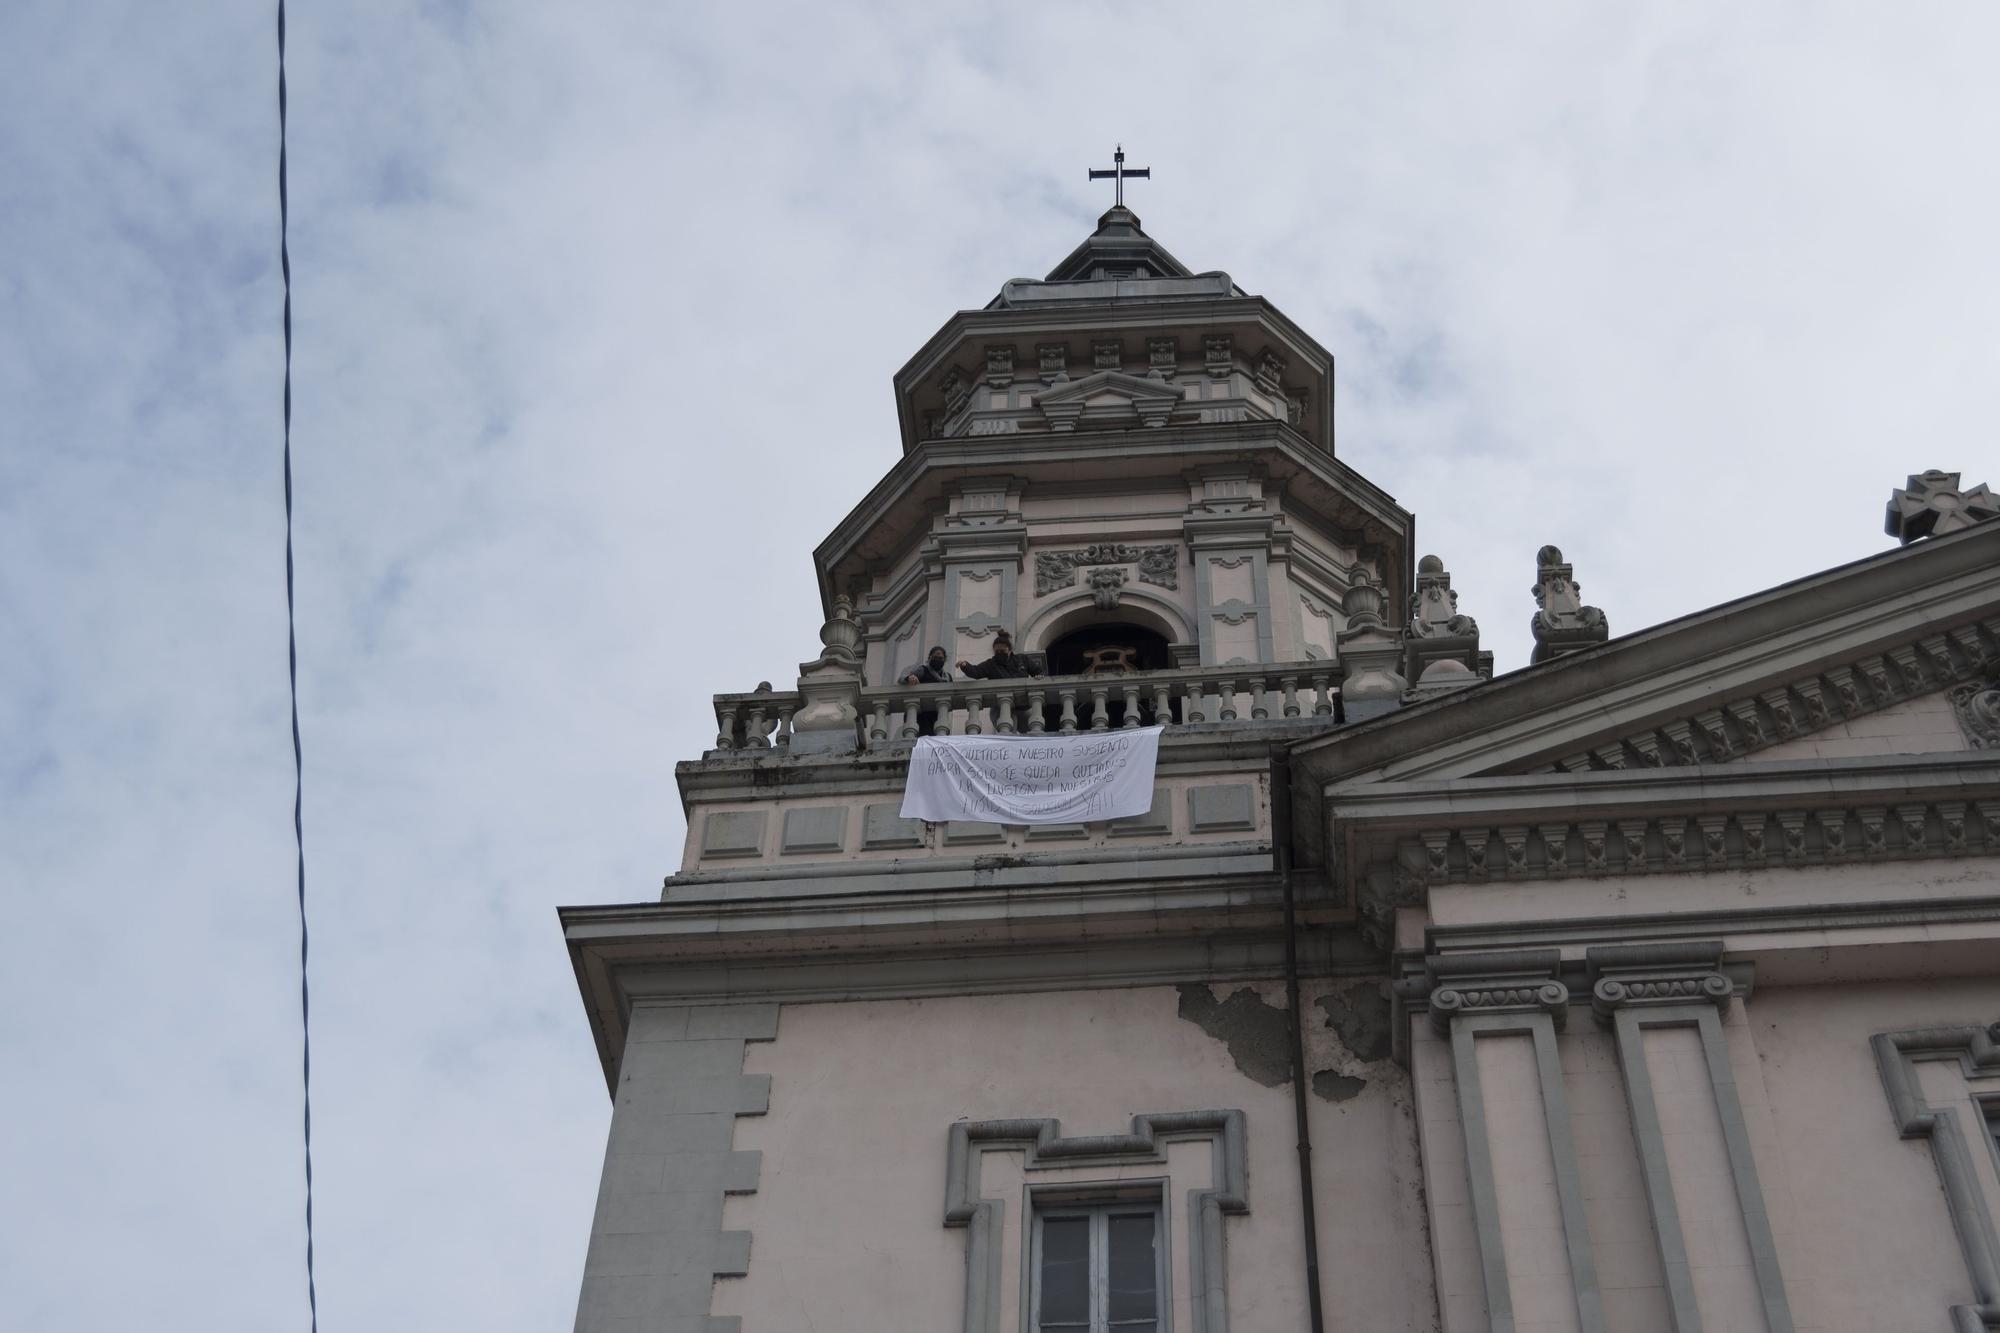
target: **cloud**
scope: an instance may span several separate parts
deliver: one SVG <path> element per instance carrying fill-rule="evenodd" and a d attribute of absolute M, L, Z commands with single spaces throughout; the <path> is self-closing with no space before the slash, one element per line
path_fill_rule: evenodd
<path fill-rule="evenodd" d="M 1533 551 L 1557 541 L 1620 633 L 1881 549 L 1879 506 L 1904 474 L 1935 465 L 1982 474 L 2000 404 L 2000 276 L 1988 253 L 2000 187 L 1991 164 L 1993 13 L 1776 7 L 1250 8 L 1219 29 L 1211 10 L 449 5 L 376 2 L 291 12 L 300 638 L 314 928 L 321 1290 L 329 1327 L 546 1329 L 573 1309 L 608 1110 L 552 907 L 644 899 L 677 864 L 682 831 L 671 766 L 709 743 L 709 694 L 787 678 L 818 646 L 810 550 L 899 454 L 888 377 L 947 316 L 1067 254 L 1106 202 L 1083 178 L 1117 139 L 1156 174 L 1131 199 L 1163 244 L 1270 297 L 1339 358 L 1339 454 L 1413 510 L 1506 669 L 1526 663 Z M 0 24 L 0 402 L 0 922 L 17 945 L 0 978 L 0 1051 L 15 1075 L 0 1163 L 0 1287 L 25 1325 L 124 1329 L 141 1302 L 155 1328 L 273 1327 L 299 1313 L 297 1089 L 278 447 L 274 56 L 269 14 L 135 4 L 14 7 Z"/>

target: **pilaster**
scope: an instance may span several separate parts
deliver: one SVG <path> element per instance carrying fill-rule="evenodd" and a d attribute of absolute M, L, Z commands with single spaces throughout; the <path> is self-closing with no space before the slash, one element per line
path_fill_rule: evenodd
<path fill-rule="evenodd" d="M 1701 1329 L 1760 1327 L 1768 1333 L 1792 1333 L 1794 1326 L 1721 1018 L 1733 997 L 1748 986 L 1748 969 L 1722 965 L 1721 942 L 1599 947 L 1587 952 L 1593 1011 L 1613 1031 L 1672 1320 L 1673 1333 L 1700 1333 Z M 1723 1282 L 1708 1279 L 1740 1266 L 1745 1261 L 1754 1275 L 1761 1325 L 1754 1325 Z M 1691 1031 L 1699 1045 L 1699 1069 L 1663 1049 L 1649 1050 L 1653 1033 Z M 1690 1237 L 1704 1237 L 1705 1252 L 1699 1265 L 1690 1256 Z M 1700 1197 L 1688 1200 L 1677 1193 L 1676 1180 L 1699 1189 Z M 1726 1199 L 1714 1182 L 1729 1181 Z"/>
<path fill-rule="evenodd" d="M 1495 1333 L 1557 1326 L 1602 1333 L 1606 1326 L 1587 1221 L 1579 1165 L 1555 1038 L 1569 1011 L 1570 991 L 1560 977 L 1560 953 L 1551 949 L 1427 959 L 1429 1021 L 1449 1042 L 1488 1328 Z"/>
<path fill-rule="evenodd" d="M 762 1155 L 733 1150 L 734 1118 L 768 1110 L 769 1077 L 741 1073 L 746 1042 L 774 1040 L 780 1008 L 775 1004 L 679 1006 L 635 1004 L 618 1073 L 612 1121 L 575 1328 L 580 1333 L 738 1333 L 739 1320 L 709 1315 L 713 1279 L 745 1274 L 750 1256 L 751 1233 L 722 1229 L 723 1197 L 756 1192 Z"/>

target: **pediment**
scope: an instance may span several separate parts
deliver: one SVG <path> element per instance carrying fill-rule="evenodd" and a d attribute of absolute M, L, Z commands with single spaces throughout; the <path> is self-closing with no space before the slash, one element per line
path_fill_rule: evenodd
<path fill-rule="evenodd" d="M 1101 399 L 1131 401 L 1158 396 L 1179 397 L 1178 392 L 1169 381 L 1112 370 L 1103 370 L 1066 381 L 1037 395 L 1038 403 L 1094 402 Z"/>
<path fill-rule="evenodd" d="M 1842 747 L 1877 754 L 1950 751 L 1951 692 L 2000 673 L 2000 522 L 1901 548 L 1534 666 L 1299 746 L 1293 756 L 1306 780 L 1319 786 L 1557 773 L 1567 774 L 1835 757 Z"/>

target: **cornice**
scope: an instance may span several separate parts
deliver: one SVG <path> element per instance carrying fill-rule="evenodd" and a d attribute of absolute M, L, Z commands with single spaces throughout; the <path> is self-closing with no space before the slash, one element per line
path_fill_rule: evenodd
<path fill-rule="evenodd" d="M 1478 689 L 1447 695 L 1297 747 L 1302 789 L 1368 777 L 1389 779 L 1531 771 L 1597 745 L 1703 713 L 1727 700 L 1755 699 L 1762 691 L 1791 686 L 1829 667 L 1909 650 L 1923 666 L 1928 642 L 2000 614 L 2000 524 L 1988 524 L 1859 560 L 1496 678 Z M 1963 640 L 1952 639 L 1956 652 L 1968 652 Z"/>
<path fill-rule="evenodd" d="M 1113 482 L 1131 478 L 1135 463 L 1163 478 L 1177 478 L 1188 469 L 1222 462 L 1237 463 L 1260 453 L 1321 488 L 1323 495 L 1300 494 L 1292 502 L 1315 510 L 1324 525 L 1349 532 L 1358 544 L 1389 541 L 1407 545 L 1414 521 L 1388 493 L 1318 449 L 1291 427 L 1274 421 L 1164 427 L 1155 430 L 1028 436 L 991 436 L 926 440 L 892 466 L 813 552 L 824 605 L 830 610 L 835 593 L 833 571 L 855 557 L 900 505 L 920 500 L 953 479 L 1006 471 L 1028 477 L 1059 464 L 1065 480 Z M 931 521 L 927 507 L 919 524 L 913 516 L 905 541 L 917 538 Z M 891 559 L 892 551 L 866 552 L 868 559 Z"/>
<path fill-rule="evenodd" d="M 944 369 L 949 353 L 968 341 L 1010 337 L 1029 339 L 1116 332 L 1129 337 L 1164 328 L 1221 327 L 1246 324 L 1260 325 L 1327 384 L 1324 404 L 1316 407 L 1326 439 L 1325 454 L 1333 453 L 1333 397 L 1335 360 L 1329 352 L 1265 297 L 1245 294 L 1207 299 L 1173 299 L 1040 305 L 964 310 L 954 313 L 893 376 L 900 435 L 906 452 L 918 447 L 921 430 L 911 415 L 912 394 L 925 380 Z"/>
<path fill-rule="evenodd" d="M 1281 887 L 1268 873 L 1229 890 L 1191 883 L 1183 887 L 1216 900 L 1203 909 L 1162 911 L 1153 893 L 1126 893 L 1116 913 L 1092 912 L 1089 904 L 1119 897 L 1070 886 L 1058 891 L 991 893 L 960 890 L 907 899 L 888 909 L 864 896 L 809 905 L 819 910 L 772 931 L 781 905 L 763 904 L 762 922 L 745 918 L 743 906 L 654 904 L 560 909 L 571 960 L 604 1067 L 614 1068 L 634 1000 L 735 1004 L 755 1001 L 812 1002 L 997 994 L 1272 979 L 1283 975 L 1286 955 Z M 1352 931 L 1324 929 L 1345 920 L 1345 914 L 1316 904 L 1301 913 L 1306 929 L 1297 944 L 1302 973 L 1313 977 L 1379 974 L 1380 959 L 1362 949 Z M 969 930 L 964 920 L 939 919 L 938 909 L 987 915 L 987 929 Z"/>
<path fill-rule="evenodd" d="M 1396 909 L 1421 905 L 1432 886 L 1630 876 L 1657 873 L 1753 872 L 1770 868 L 2000 855 L 2000 753 L 1968 753 L 1872 758 L 1362 785 L 1327 793 L 1334 891 L 1356 904 L 1364 937 L 1379 948 L 1389 947 Z"/>

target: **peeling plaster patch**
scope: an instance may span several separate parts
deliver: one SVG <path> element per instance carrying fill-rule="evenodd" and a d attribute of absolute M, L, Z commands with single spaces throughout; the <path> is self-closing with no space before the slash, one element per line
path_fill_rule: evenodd
<path fill-rule="evenodd" d="M 1256 991 L 1245 986 L 1219 1002 L 1210 987 L 1202 982 L 1178 985 L 1178 1016 L 1199 1026 L 1206 1034 L 1224 1043 L 1240 1072 L 1263 1086 L 1273 1087 L 1288 1083 L 1291 1065 L 1288 1016 L 1285 1010 L 1268 1005 Z"/>
<path fill-rule="evenodd" d="M 1322 1099 L 1332 1102 L 1344 1102 L 1357 1096 L 1367 1085 L 1367 1081 L 1361 1078 L 1342 1074 L 1330 1069 L 1314 1073 L 1311 1084 L 1313 1092 Z"/>
<path fill-rule="evenodd" d="M 1385 982 L 1363 981 L 1352 985 L 1337 993 L 1321 995 L 1316 1002 L 1325 1015 L 1327 1025 L 1335 1030 L 1345 1046 L 1361 1061 L 1372 1062 L 1387 1059 L 1391 1053 L 1391 1010 Z"/>

